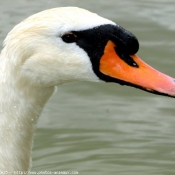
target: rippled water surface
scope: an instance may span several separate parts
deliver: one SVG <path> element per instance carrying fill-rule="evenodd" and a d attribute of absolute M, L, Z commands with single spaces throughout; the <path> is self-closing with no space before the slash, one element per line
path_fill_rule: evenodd
<path fill-rule="evenodd" d="M 137 90 L 129 87 L 125 87 L 115 84 L 80 82 L 75 82 L 59 86 L 57 92 L 47 104 L 40 118 L 35 136 L 35 141 L 33 151 L 33 171 L 73 171 L 77 171 L 83 175 L 105 175 L 109 174 L 126 175 L 175 175 L 175 100 L 171 98 L 161 97 Z M 13 26 L 30 15 L 39 11 L 53 7 L 66 6 L 78 6 L 92 11 L 112 20 L 131 31 L 138 37 L 140 44 L 140 49 L 138 55 L 146 62 L 165 73 L 175 77 L 175 13 L 175 1 L 161 0 L 144 1 L 130 0 L 121 1 L 113 0 L 107 1 L 103 0 L 89 1 L 75 0 L 43 0 L 39 1 L 29 0 L 19 0 L 14 2 L 13 0 L 0 0 L 0 40 L 2 41 Z"/>

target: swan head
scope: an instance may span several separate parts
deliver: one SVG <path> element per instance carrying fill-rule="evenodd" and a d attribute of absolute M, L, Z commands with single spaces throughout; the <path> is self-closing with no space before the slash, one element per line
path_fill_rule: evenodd
<path fill-rule="evenodd" d="M 86 10 L 75 7 L 65 7 L 61 8 L 57 8 L 44 11 L 31 16 L 13 28 L 4 41 L 4 48 L 2 53 L 5 53 L 12 70 L 14 74 L 25 79 L 25 83 L 29 83 L 36 86 L 45 87 L 55 86 L 66 82 L 75 81 L 96 81 L 115 82 L 124 85 L 134 86 L 134 87 L 157 94 L 171 96 L 175 96 L 175 84 L 174 79 L 157 71 L 146 64 L 137 56 L 135 55 L 139 48 L 139 44 L 137 38 L 131 33 L 115 23 Z"/>

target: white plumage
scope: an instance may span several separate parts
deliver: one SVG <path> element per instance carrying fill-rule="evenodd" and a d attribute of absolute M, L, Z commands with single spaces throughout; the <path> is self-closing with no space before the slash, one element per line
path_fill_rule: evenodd
<path fill-rule="evenodd" d="M 30 17 L 13 28 L 4 41 L 4 47 L 0 56 L 0 138 L 0 170 L 11 172 L 19 170 L 24 171 L 28 170 L 31 165 L 31 152 L 33 136 L 38 118 L 45 104 L 52 94 L 53 94 L 55 86 L 66 82 L 80 80 L 95 81 L 99 81 L 98 77 L 93 73 L 91 63 L 87 54 L 84 50 L 78 47 L 75 43 L 69 44 L 64 43 L 60 37 L 62 35 L 67 32 L 74 30 L 82 30 L 105 24 L 111 24 L 116 25 L 112 21 L 108 20 L 86 10 L 74 7 L 67 7 L 65 8 L 57 8 L 41 12 Z"/>

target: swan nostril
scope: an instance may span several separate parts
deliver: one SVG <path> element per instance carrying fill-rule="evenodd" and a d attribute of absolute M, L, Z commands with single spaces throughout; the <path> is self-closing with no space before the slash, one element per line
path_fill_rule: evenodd
<path fill-rule="evenodd" d="M 121 59 L 126 63 L 131 66 L 137 68 L 139 68 L 139 65 L 136 63 L 132 57 L 125 53 L 122 53 L 121 50 L 120 50 L 117 48 L 115 48 L 115 50 L 117 54 L 120 58 Z"/>

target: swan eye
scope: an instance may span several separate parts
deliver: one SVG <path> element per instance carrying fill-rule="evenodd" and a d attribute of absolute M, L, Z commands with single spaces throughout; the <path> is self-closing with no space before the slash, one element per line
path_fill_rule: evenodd
<path fill-rule="evenodd" d="M 67 43 L 71 43 L 76 42 L 77 38 L 77 37 L 74 33 L 70 32 L 71 33 L 67 33 L 65 34 L 61 37 L 63 41 Z"/>

